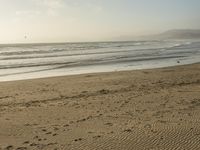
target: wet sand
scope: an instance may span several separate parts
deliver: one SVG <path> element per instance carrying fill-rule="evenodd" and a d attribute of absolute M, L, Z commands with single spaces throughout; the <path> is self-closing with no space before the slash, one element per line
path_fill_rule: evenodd
<path fill-rule="evenodd" d="M 200 150 L 200 64 L 193 64 L 184 66 L 135 71 L 129 71 L 106 73 L 90 74 L 28 80 L 21 81 L 5 82 L 0 82 L 0 149 L 11 150 L 41 149 L 48 150 L 121 150 L 169 150 L 173 149 Z"/>

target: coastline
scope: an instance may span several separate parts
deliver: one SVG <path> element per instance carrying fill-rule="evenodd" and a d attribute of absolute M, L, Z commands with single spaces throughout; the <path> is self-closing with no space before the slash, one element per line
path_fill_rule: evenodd
<path fill-rule="evenodd" d="M 97 73 L 64 76 L 25 80 L 0 82 L 0 149 L 18 148 L 25 149 L 81 149 L 85 150 L 102 149 L 122 149 L 126 150 L 133 149 L 170 149 L 174 148 L 181 149 L 200 149 L 199 139 L 200 131 L 200 121 L 199 117 L 200 113 L 200 63 L 185 65 L 154 69 Z"/>
<path fill-rule="evenodd" d="M 137 70 L 161 68 L 165 67 L 191 64 L 199 62 L 200 58 L 199 51 L 200 42 L 191 40 L 181 41 L 174 40 L 164 41 L 166 40 L 154 41 L 148 41 L 117 42 L 93 43 L 76 43 L 50 44 L 30 45 L 6 46 L 2 46 L 0 52 L 1 57 L 0 60 L 0 81 L 14 81 L 27 79 L 31 79 L 73 75 L 95 73 L 131 70 Z"/>
<path fill-rule="evenodd" d="M 51 75 L 53 74 L 46 76 L 48 75 L 42 76 L 44 77 L 36 76 L 28 77 L 24 76 L 24 78 L 20 77 L 20 78 L 15 77 L 13 78 L 8 75 L 8 81 L 7 79 L 3 79 L 0 76 L 0 83 L 13 82 L 21 81 L 36 80 L 46 79 L 57 78 L 70 77 L 81 76 L 79 77 L 86 75 L 97 75 L 113 73 L 127 72 L 138 71 L 152 70 L 163 69 L 186 66 L 191 65 L 200 64 L 200 62 L 195 62 L 191 63 L 192 62 L 188 63 L 179 63 L 171 65 L 153 67 L 137 68 L 131 68 L 133 67 L 126 69 L 128 68 L 122 69 L 122 68 L 118 70 L 111 69 L 113 71 L 110 71 L 110 69 L 105 69 L 106 70 L 100 69 L 101 71 L 87 71 L 83 72 L 81 70 L 80 73 L 74 73 L 74 71 L 72 71 L 72 73 L 57 75 Z M 3 77 L 3 78 L 7 78 L 5 77 L 7 76 Z"/>

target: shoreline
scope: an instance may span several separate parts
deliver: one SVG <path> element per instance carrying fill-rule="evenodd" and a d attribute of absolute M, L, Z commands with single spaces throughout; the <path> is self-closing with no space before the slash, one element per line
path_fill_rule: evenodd
<path fill-rule="evenodd" d="M 0 61 L 1 63 L 0 70 L 0 81 L 9 81 L 39 78 L 53 77 L 71 75 L 94 73 L 119 71 L 128 70 L 136 70 L 151 69 L 167 67 L 172 66 L 176 66 L 195 63 L 199 61 L 199 42 L 189 41 L 178 41 L 174 40 L 170 41 L 150 41 L 145 41 L 130 42 L 102 43 L 95 43 L 91 44 L 83 43 L 76 44 L 44 45 L 42 44 L 38 46 L 37 45 L 17 47 L 17 46 L 12 47 L 6 46 L 1 48 L 1 52 L 2 56 Z"/>
<path fill-rule="evenodd" d="M 179 64 L 171 66 L 161 67 L 152 68 L 146 69 L 129 69 L 125 70 L 109 71 L 96 72 L 86 73 L 82 73 L 63 75 L 54 76 L 40 77 L 31 78 L 29 79 L 30 78 L 26 79 L 17 79 L 5 81 L 1 81 L 0 79 L 0 83 L 11 82 L 23 81 L 34 80 L 40 80 L 44 79 L 59 78 L 68 77 L 77 76 L 92 75 L 96 75 L 100 74 L 99 75 L 103 74 L 112 73 L 129 72 L 138 71 L 144 71 L 153 70 L 164 69 L 178 67 L 182 67 L 190 65 L 200 64 L 200 62 L 194 62 L 196 63 L 186 64 Z"/>
<path fill-rule="evenodd" d="M 161 150 L 174 149 L 188 149 L 195 150 L 200 149 L 199 139 L 200 129 L 200 63 L 177 66 L 163 68 L 114 72 L 98 73 L 44 78 L 15 81 L 0 82 L 0 150 L 19 149 L 17 150 L 36 149 L 52 150 L 59 149 L 74 150 L 78 149 L 85 150 L 105 150 L 109 149 L 118 150 L 130 150 L 157 149 Z"/>

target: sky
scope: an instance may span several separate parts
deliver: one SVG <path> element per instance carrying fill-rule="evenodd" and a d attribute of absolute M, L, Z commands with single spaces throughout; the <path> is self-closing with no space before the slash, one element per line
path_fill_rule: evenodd
<path fill-rule="evenodd" d="M 97 41 L 130 40 L 134 37 L 138 36 L 158 33 L 172 29 L 200 29 L 200 0 L 0 0 L 0 43 L 28 43 L 59 42 Z"/>

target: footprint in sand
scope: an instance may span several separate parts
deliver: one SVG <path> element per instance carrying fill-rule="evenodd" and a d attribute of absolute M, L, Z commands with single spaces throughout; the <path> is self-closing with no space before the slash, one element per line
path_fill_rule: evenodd
<path fill-rule="evenodd" d="M 107 94 L 111 91 L 103 89 L 98 92 L 101 94 Z"/>
<path fill-rule="evenodd" d="M 125 129 L 124 132 L 132 132 L 132 130 L 130 129 Z"/>
<path fill-rule="evenodd" d="M 48 132 L 46 133 L 47 135 L 52 134 L 52 132 Z"/>
<path fill-rule="evenodd" d="M 33 137 L 33 139 L 38 139 L 39 137 L 40 136 L 37 136 Z"/>
<path fill-rule="evenodd" d="M 43 133 L 44 132 L 48 131 L 46 129 L 42 129 Z"/>
<path fill-rule="evenodd" d="M 76 142 L 84 140 L 81 138 L 76 139 L 74 141 Z"/>
<path fill-rule="evenodd" d="M 29 144 L 30 142 L 29 141 L 25 141 L 25 142 L 22 143 L 24 144 Z"/>
<path fill-rule="evenodd" d="M 19 147 L 15 150 L 27 150 L 27 147 Z"/>
<path fill-rule="evenodd" d="M 13 150 L 15 148 L 11 145 L 10 145 L 6 147 L 5 150 Z"/>
<path fill-rule="evenodd" d="M 60 128 L 54 127 L 54 131 L 58 131 L 59 129 Z"/>
<path fill-rule="evenodd" d="M 106 123 L 103 125 L 113 126 L 113 123 L 108 123 L 110 122 Z"/>
<path fill-rule="evenodd" d="M 101 138 L 100 137 L 102 136 L 98 135 L 93 137 L 95 139 Z"/>

